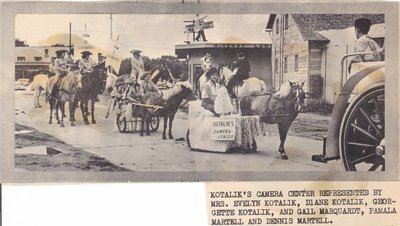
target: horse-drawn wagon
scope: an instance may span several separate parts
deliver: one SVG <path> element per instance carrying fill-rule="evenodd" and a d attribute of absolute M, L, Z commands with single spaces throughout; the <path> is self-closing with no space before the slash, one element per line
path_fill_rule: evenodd
<path fill-rule="evenodd" d="M 142 125 L 142 117 L 134 113 L 137 111 L 135 110 L 142 106 L 138 103 L 131 103 L 125 100 L 120 100 L 122 101 L 118 101 L 118 112 L 116 116 L 116 124 L 118 129 L 121 133 L 141 131 Z M 151 131 L 153 132 L 158 130 L 160 120 L 158 116 L 156 116 L 151 118 L 150 125 Z M 158 106 L 146 106 L 152 108 L 156 107 Z"/>
<path fill-rule="evenodd" d="M 333 109 L 332 118 L 330 122 L 327 135 L 324 139 L 323 150 L 323 154 L 316 154 L 312 156 L 312 160 L 318 162 L 327 163 L 328 161 L 341 159 L 345 170 L 350 171 L 362 171 L 367 170 L 371 171 L 380 170 L 385 170 L 385 105 L 384 101 L 385 89 L 385 65 L 383 61 L 379 62 L 363 62 L 352 65 L 352 70 L 351 77 L 347 80 L 347 73 L 343 73 L 343 66 L 346 58 L 357 55 L 373 54 L 370 52 L 365 53 L 357 53 L 344 56 L 342 60 L 341 89 Z"/>
<path fill-rule="evenodd" d="M 189 107 L 188 124 L 188 128 L 186 138 L 188 145 L 191 149 L 196 150 L 219 152 L 228 152 L 235 149 L 241 149 L 250 152 L 255 152 L 257 149 L 257 145 L 255 140 L 255 136 L 264 133 L 264 128 L 260 127 L 263 125 L 260 120 L 260 116 L 242 116 L 239 114 L 234 114 L 224 117 L 216 117 L 210 112 L 208 112 L 200 106 L 200 101 L 195 101 L 190 103 Z"/>
<path fill-rule="evenodd" d="M 126 99 L 128 98 L 121 98 L 124 94 L 130 85 L 126 81 L 129 77 L 129 73 L 131 69 L 130 62 L 126 60 L 121 62 L 120 68 L 119 72 L 120 76 L 116 76 L 115 71 L 110 70 L 107 77 L 105 88 L 106 90 L 114 92 L 113 99 L 109 104 L 108 109 L 107 118 L 111 109 L 116 109 L 116 125 L 120 133 L 141 131 L 142 121 L 142 107 L 154 109 L 162 109 L 162 107 L 157 105 L 147 105 L 140 102 L 140 97 L 137 95 L 137 101 Z M 171 88 L 173 77 L 166 63 L 163 63 L 149 71 L 151 75 L 151 81 L 158 86 L 159 90 L 163 90 Z M 151 117 L 149 126 L 153 132 L 158 130 L 160 121 L 160 116 Z M 137 82 L 136 86 L 140 86 Z M 139 89 L 139 87 L 134 88 Z"/>
<path fill-rule="evenodd" d="M 282 159 L 288 159 L 284 149 L 284 145 L 289 127 L 298 114 L 301 110 L 304 103 L 305 93 L 302 88 L 303 84 L 288 81 L 283 84 L 278 92 L 274 93 L 261 93 L 249 95 L 244 95 L 237 100 L 234 100 L 236 108 L 231 114 L 218 117 L 201 107 L 199 101 L 191 103 L 189 107 L 189 128 L 187 132 L 187 141 L 190 148 L 196 150 L 219 152 L 228 152 L 235 149 L 245 150 L 247 152 L 255 152 L 257 149 L 256 137 L 271 133 L 271 124 L 277 124 L 281 143 L 278 150 Z"/>
<path fill-rule="evenodd" d="M 115 92 L 117 93 L 115 98 L 116 120 L 116 124 L 119 132 L 123 133 L 141 131 L 142 123 L 142 107 L 152 108 L 156 109 L 162 107 L 155 105 L 147 105 L 140 103 L 140 100 L 136 101 L 125 98 L 122 98 L 130 85 L 124 81 L 120 81 L 115 84 Z M 159 127 L 159 122 L 160 120 L 158 116 L 151 117 L 150 126 L 152 132 L 157 131 Z"/>
<path fill-rule="evenodd" d="M 112 90 L 112 97 L 109 103 L 106 118 L 108 118 L 110 111 L 116 111 L 116 124 L 120 132 L 140 131 L 141 136 L 145 130 L 147 135 L 150 135 L 150 130 L 155 131 L 159 128 L 160 118 L 164 118 L 164 123 L 162 139 L 167 139 L 166 132 L 168 126 L 168 138 L 173 140 L 172 130 L 172 126 L 175 115 L 184 100 L 190 101 L 195 98 L 189 81 L 174 81 L 170 71 L 165 63 L 150 71 L 151 79 L 152 83 L 160 85 L 159 90 L 162 94 L 151 92 L 146 93 L 132 98 L 126 98 L 126 89 L 131 86 L 130 82 L 126 82 L 126 78 L 129 78 L 129 74 L 119 76 L 109 73 L 107 79 L 106 90 Z M 138 83 L 134 82 L 132 88 L 137 90 L 131 94 L 137 93 Z"/>

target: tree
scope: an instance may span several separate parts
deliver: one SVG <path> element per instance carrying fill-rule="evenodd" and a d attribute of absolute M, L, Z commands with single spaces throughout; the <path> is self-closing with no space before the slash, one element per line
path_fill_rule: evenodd
<path fill-rule="evenodd" d="M 175 79 L 182 79 L 187 72 L 187 70 L 186 63 L 182 62 L 181 62 L 174 56 L 170 56 L 164 55 L 166 56 L 161 56 L 161 58 L 151 59 L 147 56 L 143 56 L 144 66 L 146 71 L 149 71 L 154 68 L 164 63 L 166 63 L 171 72 L 171 73 Z M 122 60 L 119 72 L 119 75 L 128 74 L 130 74 L 131 71 L 130 58 L 124 58 L 126 59 Z"/>
<path fill-rule="evenodd" d="M 145 70 L 150 70 L 164 63 L 166 63 L 171 72 L 171 73 L 175 79 L 182 79 L 184 74 L 186 74 L 187 70 L 186 64 L 182 62 L 181 62 L 174 56 L 168 55 L 164 55 L 160 57 L 162 58 L 150 59 L 144 56 Z"/>

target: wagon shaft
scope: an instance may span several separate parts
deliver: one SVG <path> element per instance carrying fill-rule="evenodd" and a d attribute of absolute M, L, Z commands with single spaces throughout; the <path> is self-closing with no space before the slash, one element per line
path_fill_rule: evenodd
<path fill-rule="evenodd" d="M 161 109 L 163 109 L 163 107 L 158 105 L 150 105 L 138 103 L 132 103 L 132 105 L 147 107 L 148 108 L 152 108 L 156 110 Z"/>

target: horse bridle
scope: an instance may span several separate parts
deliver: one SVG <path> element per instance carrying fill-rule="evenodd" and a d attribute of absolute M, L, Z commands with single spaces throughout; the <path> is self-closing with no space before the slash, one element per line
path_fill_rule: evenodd
<path fill-rule="evenodd" d="M 74 71 L 73 73 L 74 73 L 73 78 L 73 82 L 74 88 L 75 86 L 79 95 L 80 92 L 78 88 L 77 89 L 78 85 L 78 82 L 76 80 L 76 76 L 75 78 L 76 75 Z M 80 80 L 79 83 L 82 83 Z"/>
<path fill-rule="evenodd" d="M 183 105 L 182 103 L 178 106 L 181 107 L 187 104 L 189 101 L 188 99 L 184 99 L 187 101 L 183 102 Z"/>
<path fill-rule="evenodd" d="M 300 98 L 299 90 L 302 88 L 298 86 L 300 85 L 297 85 L 293 87 L 292 86 L 290 92 L 288 96 L 292 96 L 294 88 L 296 88 L 296 94 L 295 98 L 294 98 L 290 101 L 291 105 L 293 105 L 294 107 L 294 105 L 296 101 L 296 100 Z M 267 101 L 267 107 L 266 111 L 268 115 L 269 114 L 271 113 L 269 107 L 270 102 L 272 98 L 277 98 L 273 96 L 275 95 L 270 95 Z M 274 110 L 276 111 L 280 109 L 285 109 L 285 107 L 281 107 Z"/>
<path fill-rule="evenodd" d="M 296 93 L 295 97 L 291 100 L 291 104 L 294 106 L 296 102 L 300 99 L 300 90 L 302 89 L 300 85 L 296 84 L 295 86 L 291 87 L 290 94 L 291 97 L 293 93 L 294 88 L 295 90 L 296 88 Z"/>

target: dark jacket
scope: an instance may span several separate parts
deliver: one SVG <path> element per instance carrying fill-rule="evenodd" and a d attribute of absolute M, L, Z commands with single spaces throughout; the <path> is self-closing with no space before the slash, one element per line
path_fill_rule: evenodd
<path fill-rule="evenodd" d="M 242 80 L 241 81 L 246 79 L 249 78 L 249 72 L 251 71 L 249 61 L 245 58 L 241 59 L 238 59 L 238 60 L 234 62 L 234 68 L 238 68 L 238 73 L 237 71 L 235 78 L 236 76 L 238 80 Z"/>

